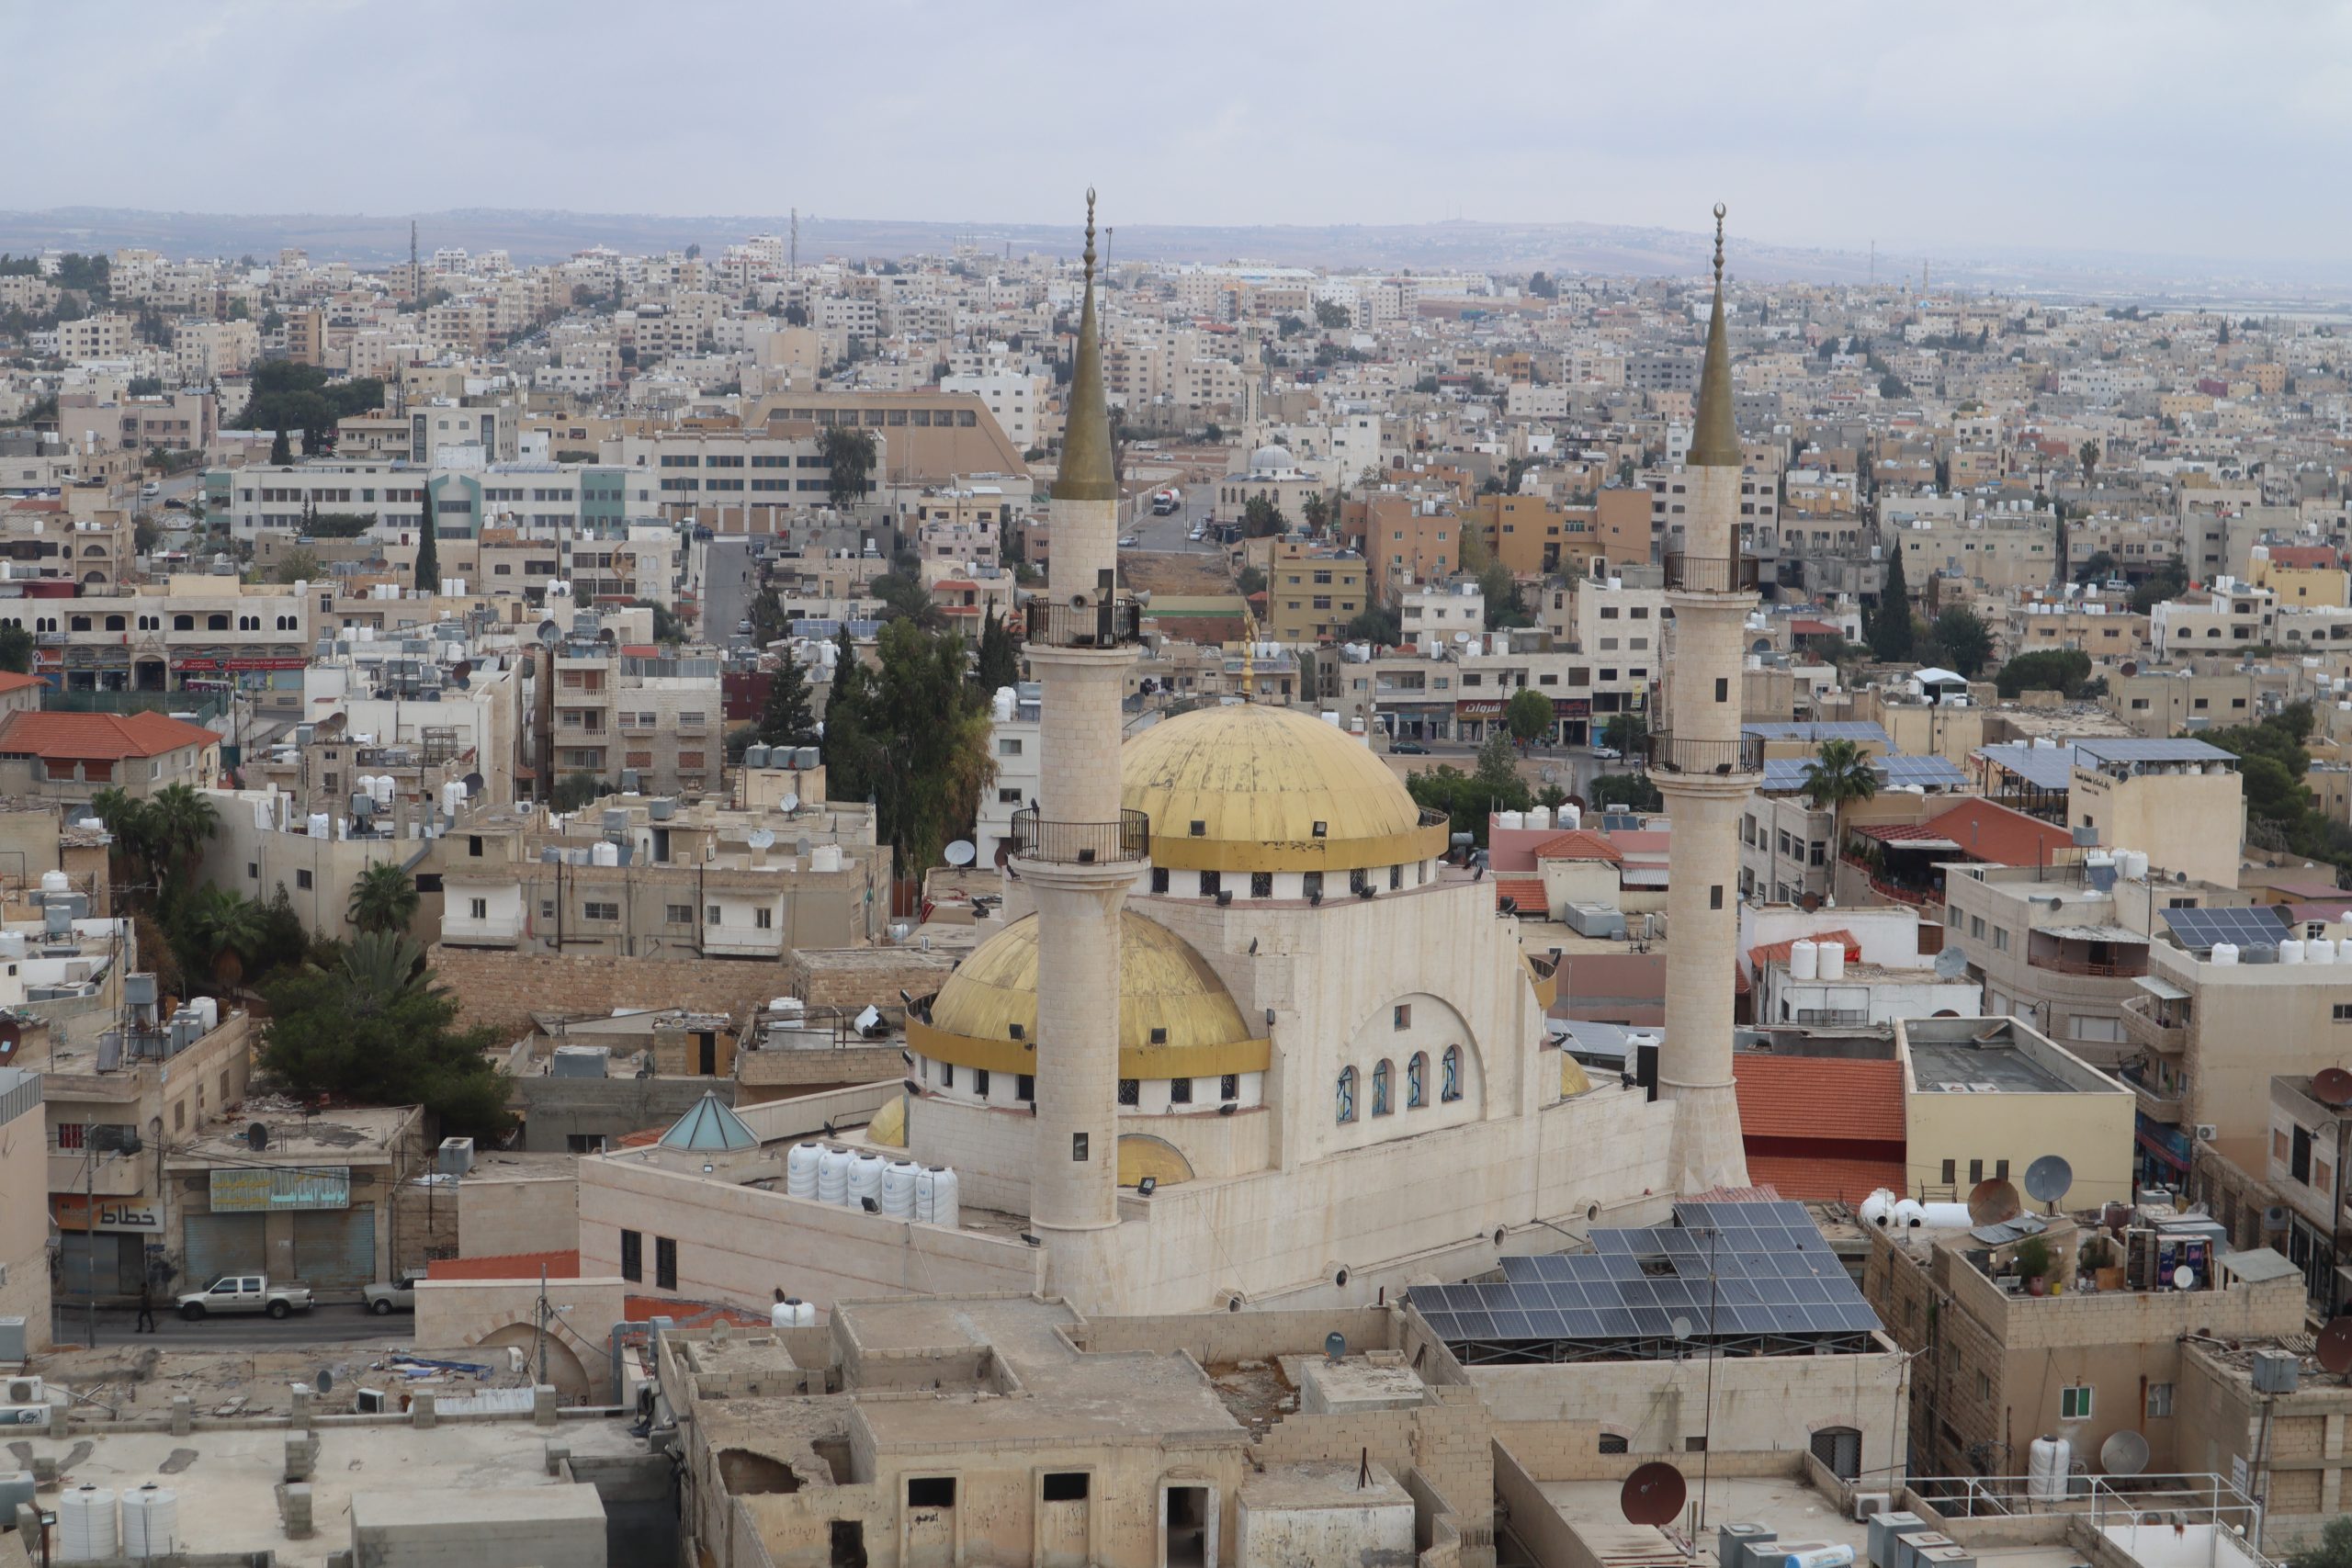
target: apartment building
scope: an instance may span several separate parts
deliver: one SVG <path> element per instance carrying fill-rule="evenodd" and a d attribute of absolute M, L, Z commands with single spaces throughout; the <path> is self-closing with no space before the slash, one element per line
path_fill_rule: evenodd
<path fill-rule="evenodd" d="M 1276 542 L 1267 570 L 1265 629 L 1274 640 L 1295 645 L 1338 640 L 1349 624 L 1369 605 L 1368 564 L 1363 556 L 1351 550 L 1333 549 L 1286 539 Z"/>
<path fill-rule="evenodd" d="M 1403 593 L 1417 584 L 1448 579 L 1460 566 L 1460 535 L 1464 522 L 1438 495 L 1408 491 L 1381 491 L 1369 496 L 1364 501 L 1363 552 L 1370 565 L 1370 592 L 1383 603 L 1400 603 Z"/>
<path fill-rule="evenodd" d="M 619 788 L 697 798 L 719 786 L 725 747 L 718 662 L 713 659 L 652 657 L 619 652 L 610 644 L 574 640 L 554 648 L 540 705 L 540 742 L 547 760 L 541 776 L 554 780 L 582 773 Z"/>
<path fill-rule="evenodd" d="M 797 769 L 791 810 L 775 804 L 741 811 L 708 801 L 684 806 L 665 796 L 634 797 L 592 808 L 561 824 L 531 807 L 485 809 L 464 818 L 435 847 L 445 893 L 440 939 L 445 947 L 493 948 L 522 954 L 582 954 L 637 960 L 727 959 L 777 963 L 792 949 L 862 946 L 878 938 L 886 914 L 890 854 L 874 843 L 872 816 L 862 807 L 824 804 L 821 769 Z"/>
<path fill-rule="evenodd" d="M 49 1343 L 51 1320 L 50 1215 L 40 1202 L 14 1201 L 0 1205 L 0 1318 L 17 1318 L 24 1323 L 28 1348 L 39 1349 Z M 46 1191 L 48 1178 L 46 1120 L 41 1075 L 17 1066 L 0 1066 L 0 1190 L 14 1195 Z"/>
<path fill-rule="evenodd" d="M 143 454 L 158 446 L 169 451 L 203 451 L 218 428 L 217 399 L 209 389 L 192 388 L 161 394 L 102 400 L 92 392 L 63 393 L 59 396 L 58 426 L 62 440 L 77 446 L 93 440 L 109 447 Z"/>
<path fill-rule="evenodd" d="M 118 507 L 97 510 L 86 515 L 69 515 L 43 507 L 23 506 L 0 510 L 0 558 L 7 560 L 9 580 L 49 579 L 73 582 L 84 592 L 105 594 L 120 590 L 135 553 L 135 528 L 130 514 Z"/>
<path fill-rule="evenodd" d="M 290 586 L 246 584 L 220 576 L 176 576 L 116 592 L 67 598 L 37 595 L 39 583 L 0 582 L 0 625 L 22 627 L 36 637 L 35 672 L 67 690 L 156 692 L 231 688 L 245 692 L 298 691 L 310 654 L 310 600 Z M 85 547 L 76 533 L 77 547 L 115 549 L 96 534 Z"/>
<path fill-rule="evenodd" d="M 1038 419 L 1043 378 L 1028 373 L 1001 369 L 983 373 L 946 376 L 938 382 L 943 393 L 967 393 L 979 398 L 1009 445 L 1023 453 L 1045 445 Z"/>
<path fill-rule="evenodd" d="M 2109 694 L 2101 705 L 2130 726 L 2134 734 L 2152 739 L 2214 727 L 2227 727 L 2254 722 L 2261 716 L 2260 678 L 2253 671 L 2230 669 L 2205 672 L 2181 667 L 2177 669 L 2144 669 L 2128 675 L 2119 671 L 2108 672 Z"/>
<path fill-rule="evenodd" d="M 766 395 L 747 406 L 741 422 L 746 431 L 765 431 L 780 423 L 822 429 L 842 425 L 864 430 L 875 437 L 880 453 L 874 475 L 876 485 L 912 486 L 948 484 L 960 475 L 1025 473 L 1024 450 L 1012 443 L 978 393 L 923 390 L 812 392 L 797 389 Z"/>
<path fill-rule="evenodd" d="M 12 711 L 0 719 L 0 791 L 22 799 L 85 803 L 110 787 L 141 798 L 176 784 L 208 789 L 220 782 L 221 737 L 209 730 L 153 711 L 127 714 Z"/>
<path fill-rule="evenodd" d="M 111 313 L 99 313 L 59 323 L 55 330 L 58 356 L 70 362 L 123 358 L 130 355 L 137 344 L 132 317 Z"/>

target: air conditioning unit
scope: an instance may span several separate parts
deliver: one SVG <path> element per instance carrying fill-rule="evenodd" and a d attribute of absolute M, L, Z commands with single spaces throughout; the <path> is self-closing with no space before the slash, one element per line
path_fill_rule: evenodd
<path fill-rule="evenodd" d="M 362 1387 L 356 1391 L 356 1403 L 357 1412 L 361 1414 L 380 1414 L 386 1409 L 386 1396 L 382 1391 Z"/>
<path fill-rule="evenodd" d="M 6 1382 L 5 1403 L 11 1404 L 42 1404 L 46 1403 L 43 1381 L 40 1376 L 28 1375 L 9 1378 Z"/>
<path fill-rule="evenodd" d="M 2211 1143 L 2217 1140 L 2219 1130 L 2217 1124 L 2210 1123 L 2197 1123 L 2194 1129 L 2195 1138 L 2200 1142 Z"/>

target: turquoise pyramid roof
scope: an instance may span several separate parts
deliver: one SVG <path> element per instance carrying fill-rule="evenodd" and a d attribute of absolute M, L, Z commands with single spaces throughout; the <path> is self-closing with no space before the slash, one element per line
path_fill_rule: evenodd
<path fill-rule="evenodd" d="M 756 1147 L 760 1141 L 757 1135 L 734 1111 L 719 1100 L 715 1093 L 708 1092 L 661 1135 L 660 1145 L 672 1148 L 701 1152 L 722 1151 Z"/>

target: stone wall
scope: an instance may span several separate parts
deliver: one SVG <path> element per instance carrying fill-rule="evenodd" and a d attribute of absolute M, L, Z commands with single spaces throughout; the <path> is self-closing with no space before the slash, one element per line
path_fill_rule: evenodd
<path fill-rule="evenodd" d="M 458 1184 L 455 1208 L 457 1256 L 463 1258 L 506 1257 L 530 1252 L 576 1250 L 579 1242 L 577 1175 L 504 1178 L 470 1174 Z"/>
<path fill-rule="evenodd" d="M 784 965 L 770 962 L 720 960 L 616 961 L 606 955 L 520 954 L 504 951 L 434 946 L 429 957 L 442 982 L 451 987 L 460 1004 L 459 1025 L 493 1024 L 530 1033 L 532 1011 L 597 1013 L 625 1008 L 685 1008 L 746 1017 L 775 996 L 787 993 Z"/>

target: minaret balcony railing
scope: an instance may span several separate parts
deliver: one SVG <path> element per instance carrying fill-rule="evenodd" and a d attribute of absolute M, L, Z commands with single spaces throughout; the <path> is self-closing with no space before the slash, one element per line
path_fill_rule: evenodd
<path fill-rule="evenodd" d="M 1726 558 L 1693 555 L 1684 552 L 1667 552 L 1663 558 L 1664 587 L 1670 592 L 1736 594 L 1757 592 L 1759 580 L 1758 558 L 1743 554 Z"/>
<path fill-rule="evenodd" d="M 1050 863 L 1091 864 L 1144 861 L 1149 854 L 1150 838 L 1148 814 L 1122 808 L 1115 822 L 1069 822 L 1043 818 L 1038 808 L 1029 807 L 1013 813 L 1012 822 L 1012 857 Z"/>
<path fill-rule="evenodd" d="M 1064 604 L 1040 596 L 1030 599 L 1023 606 L 1025 640 L 1031 645 L 1075 649 L 1127 647 L 1138 643 L 1141 636 L 1142 607 L 1139 600 L 1123 595 L 1086 603 Z"/>
<path fill-rule="evenodd" d="M 1705 739 L 1679 736 L 1671 731 L 1652 732 L 1647 739 L 1649 766 L 1655 772 L 1677 774 L 1730 775 L 1760 773 L 1764 770 L 1764 744 L 1762 737 L 1745 734 L 1735 739 Z"/>

